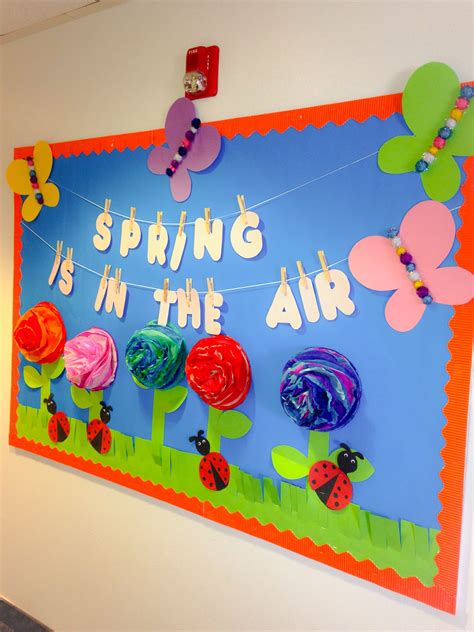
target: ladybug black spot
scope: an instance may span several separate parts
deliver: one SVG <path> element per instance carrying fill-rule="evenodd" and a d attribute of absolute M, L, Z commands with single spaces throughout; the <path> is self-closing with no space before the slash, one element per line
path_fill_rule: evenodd
<path fill-rule="evenodd" d="M 337 507 L 339 506 L 339 502 L 336 501 L 335 504 L 336 508 Z"/>
<path fill-rule="evenodd" d="M 348 497 L 349 496 L 345 495 L 345 499 L 348 499 Z"/>
<path fill-rule="evenodd" d="M 219 467 L 217 469 L 220 473 L 220 467 Z"/>
<path fill-rule="evenodd" d="M 323 464 L 323 468 L 326 469 L 327 467 L 327 465 L 325 464 Z"/>
<path fill-rule="evenodd" d="M 313 478 L 312 483 L 312 484 L 316 484 L 316 482 Z"/>
<path fill-rule="evenodd" d="M 210 482 L 210 486 L 213 487 L 214 486 L 213 482 Z"/>
<path fill-rule="evenodd" d="M 209 468 L 208 473 L 209 474 L 211 474 L 211 470 Z"/>
<path fill-rule="evenodd" d="M 326 472 L 324 475 L 325 478 L 328 478 L 328 474 Z"/>
<path fill-rule="evenodd" d="M 345 480 L 343 480 L 343 484 L 346 485 L 347 483 L 347 481 Z"/>
<path fill-rule="evenodd" d="M 319 471 L 318 468 L 315 468 L 315 472 L 318 472 Z"/>
<path fill-rule="evenodd" d="M 341 491 L 341 487 L 339 485 L 337 488 L 338 491 Z"/>
<path fill-rule="evenodd" d="M 338 495 L 336 491 L 334 494 L 335 499 L 336 498 L 338 498 Z"/>
<path fill-rule="evenodd" d="M 332 465 L 332 469 L 335 470 L 336 468 L 336 466 L 334 465 Z"/>

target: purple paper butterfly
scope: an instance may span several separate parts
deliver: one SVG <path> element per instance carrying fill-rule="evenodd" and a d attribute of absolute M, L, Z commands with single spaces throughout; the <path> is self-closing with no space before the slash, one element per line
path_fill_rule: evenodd
<path fill-rule="evenodd" d="M 215 127 L 207 125 L 198 129 L 192 143 L 172 177 L 169 178 L 172 196 L 176 201 L 181 202 L 187 199 L 190 195 L 192 186 L 189 171 L 199 172 L 207 168 L 215 161 L 219 154 L 221 146 L 221 136 Z M 184 141 L 186 132 L 190 129 L 192 120 L 196 117 L 194 103 L 186 98 L 180 98 L 172 104 L 167 115 L 165 125 L 165 133 L 168 147 L 163 146 L 155 148 L 149 155 L 147 164 L 150 171 L 156 174 L 165 175 L 178 149 Z"/>

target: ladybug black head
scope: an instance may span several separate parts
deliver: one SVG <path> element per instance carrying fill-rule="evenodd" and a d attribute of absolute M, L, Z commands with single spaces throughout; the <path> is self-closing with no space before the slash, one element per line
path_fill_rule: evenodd
<path fill-rule="evenodd" d="M 209 441 L 205 438 L 203 430 L 199 430 L 197 436 L 189 436 L 189 442 L 194 442 L 197 450 L 200 454 L 205 455 L 209 454 L 210 450 L 210 445 Z"/>
<path fill-rule="evenodd" d="M 101 405 L 100 416 L 101 421 L 106 424 L 110 421 L 111 416 L 110 412 L 113 410 L 112 406 L 108 405 L 103 401 L 101 401 L 100 404 Z"/>
<path fill-rule="evenodd" d="M 45 398 L 43 401 L 46 405 L 48 412 L 53 415 L 57 412 L 57 405 L 55 401 L 54 400 L 54 395 L 51 393 L 47 399 Z"/>
<path fill-rule="evenodd" d="M 357 459 L 364 459 L 364 456 L 360 452 L 356 452 L 352 451 L 348 445 L 344 443 L 339 444 L 344 449 L 338 454 L 337 461 L 338 465 L 341 470 L 346 474 L 354 472 L 357 469 L 358 465 Z"/>

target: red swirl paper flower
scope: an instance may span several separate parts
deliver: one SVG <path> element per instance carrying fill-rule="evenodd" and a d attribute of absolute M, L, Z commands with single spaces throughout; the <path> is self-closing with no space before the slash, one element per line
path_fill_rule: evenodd
<path fill-rule="evenodd" d="M 248 358 L 240 344 L 230 337 L 223 335 L 217 335 L 197 342 L 191 350 L 186 361 L 185 370 L 188 383 L 206 404 L 220 410 L 229 410 L 241 404 L 245 399 L 249 391 L 251 380 L 251 370 Z"/>
<path fill-rule="evenodd" d="M 61 316 L 54 304 L 47 302 L 41 302 L 25 312 L 18 321 L 14 330 L 14 338 L 21 352 L 28 361 L 44 364 L 55 362 L 63 352 L 66 339 L 66 330 Z"/>

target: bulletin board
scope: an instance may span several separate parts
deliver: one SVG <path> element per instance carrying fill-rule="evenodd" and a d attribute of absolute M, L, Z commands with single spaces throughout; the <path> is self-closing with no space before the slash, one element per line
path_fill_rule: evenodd
<path fill-rule="evenodd" d="M 24 189 L 15 193 L 14 327 L 28 310 L 45 301 L 54 305 L 63 320 L 68 341 L 93 327 L 104 329 L 115 343 L 117 366 L 113 381 L 102 390 L 79 388 L 68 381 L 62 357 L 50 363 L 32 363 L 13 345 L 10 445 L 102 478 L 244 532 L 448 612 L 455 613 L 462 510 L 473 313 L 472 286 L 454 306 L 446 289 L 446 299 L 423 304 L 411 286 L 386 308 L 397 285 L 383 286 L 391 268 L 383 237 L 397 266 L 402 253 L 393 253 L 387 229 L 406 225 L 418 216 L 409 251 L 440 250 L 432 268 L 463 268 L 465 276 L 454 279 L 461 287 L 474 269 L 473 246 L 474 159 L 466 152 L 450 159 L 459 173 L 459 185 L 441 201 L 446 185 L 427 185 L 413 168 L 399 174 L 380 167 L 382 148 L 395 137 L 411 137 L 414 131 L 400 94 L 207 123 L 197 133 L 213 126 L 220 136 L 220 146 L 212 163 L 189 171 L 192 188 L 187 198 L 177 201 L 171 186 L 174 179 L 149 168 L 152 151 L 171 143 L 167 129 L 50 144 L 53 162 L 41 181 L 45 203 L 35 206 Z M 167 278 L 167 292 L 183 292 L 189 309 L 179 316 L 178 301 L 170 305 L 168 319 L 189 352 L 200 341 L 219 333 L 231 337 L 243 349 L 251 368 L 251 380 L 241 402 L 224 410 L 208 405 L 185 378 L 171 388 L 142 388 L 133 380 L 126 360 L 132 335 L 159 318 L 158 290 Z M 349 424 L 317 430 L 296 424 L 282 405 L 282 371 L 307 348 L 336 350 L 357 370 L 360 398 Z M 349 478 L 352 495 L 340 511 L 332 499 L 316 492 L 317 465 L 325 463 L 339 473 L 338 484 Z M 222 222 L 222 251 L 215 260 L 207 250 L 199 257 L 195 236 L 198 221 Z M 209 441 L 215 465 L 223 468 L 215 490 L 205 485 L 201 471 L 205 454 L 196 449 L 201 435 Z M 169 235 L 165 261 L 148 261 L 149 230 L 161 222 Z M 232 236 L 234 224 L 251 220 L 258 252 L 243 256 L 248 240 L 242 235 L 240 253 Z M 361 455 L 354 476 L 340 472 L 341 443 Z M 139 244 L 120 254 L 123 223 L 142 228 Z M 98 218 L 107 210 L 111 241 L 105 250 L 96 249 Z M 176 270 L 169 265 L 178 232 L 188 237 Z M 15 161 L 41 156 L 33 146 L 14 149 Z M 206 319 L 206 300 L 219 304 L 219 317 Z M 111 284 L 112 292 L 125 285 L 125 301 L 106 296 Z M 103 428 L 100 450 L 91 443 L 91 431 Z M 443 237 L 443 221 L 453 222 L 453 239 Z M 316 301 L 303 298 L 308 282 Z M 199 301 L 200 319 L 189 306 Z M 24 219 L 26 203 L 35 216 Z M 66 259 L 74 265 L 62 274 Z"/>

